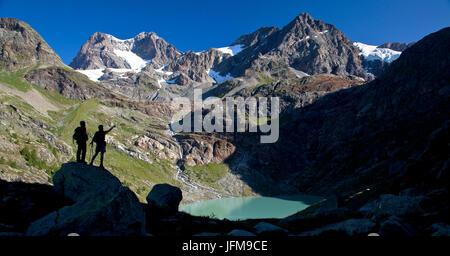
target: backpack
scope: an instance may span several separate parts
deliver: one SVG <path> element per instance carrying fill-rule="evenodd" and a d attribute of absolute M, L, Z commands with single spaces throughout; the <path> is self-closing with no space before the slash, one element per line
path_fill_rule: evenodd
<path fill-rule="evenodd" d="M 72 135 L 73 140 L 78 141 L 81 139 L 81 131 L 80 127 L 77 127 L 74 132 L 73 137 Z"/>

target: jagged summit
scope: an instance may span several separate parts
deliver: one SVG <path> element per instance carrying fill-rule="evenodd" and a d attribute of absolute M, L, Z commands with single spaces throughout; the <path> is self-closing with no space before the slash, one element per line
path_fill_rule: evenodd
<path fill-rule="evenodd" d="M 359 51 L 345 35 L 335 27 L 320 20 L 315 20 L 307 13 L 302 13 L 281 29 L 274 27 L 263 27 L 249 34 L 242 35 L 229 46 L 211 49 L 199 52 L 188 51 L 184 54 L 152 32 L 143 32 L 132 38 L 123 40 L 100 32 L 93 34 L 83 46 L 71 64 L 72 67 L 87 75 L 94 81 L 101 81 L 122 88 L 127 85 L 136 84 L 136 78 L 126 72 L 140 73 L 142 70 L 154 80 L 151 87 L 162 88 L 167 84 L 173 84 L 185 86 L 208 83 L 221 83 L 232 78 L 243 77 L 257 77 L 259 73 L 271 70 L 273 65 L 295 70 L 307 74 L 332 74 L 342 76 L 357 76 L 367 80 L 372 77 L 363 67 L 362 61 L 359 55 Z M 116 73 L 111 75 L 110 70 Z"/>
<path fill-rule="evenodd" d="M 302 24 L 313 23 L 315 21 L 312 16 L 308 13 L 307 12 L 303 12 L 297 16 L 290 22 L 288 26 L 294 24 Z"/>
<path fill-rule="evenodd" d="M 241 36 L 232 43 L 232 45 L 237 45 L 241 44 L 245 46 L 246 47 L 252 46 L 256 44 L 268 36 L 277 31 L 281 29 L 274 27 L 266 27 L 264 26 L 259 29 L 249 34 L 246 34 Z"/>
<path fill-rule="evenodd" d="M 79 52 L 70 65 L 75 69 L 80 69 L 84 70 L 109 68 L 124 69 L 130 69 L 139 71 L 151 62 L 160 65 L 166 64 L 182 54 L 180 51 L 153 32 L 141 32 L 133 38 L 122 40 L 111 35 L 100 32 L 97 32 L 90 36 L 86 43 L 82 46 Z"/>
<path fill-rule="evenodd" d="M 335 27 L 322 21 L 313 19 L 308 13 L 302 13 L 281 29 L 271 28 L 262 28 L 238 40 L 238 42 L 245 42 L 250 41 L 248 48 L 233 58 L 228 59 L 218 65 L 217 69 L 222 74 L 231 73 L 232 76 L 241 76 L 245 74 L 255 73 L 268 71 L 275 62 L 277 66 L 284 65 L 309 74 L 318 74 L 353 75 L 364 78 L 368 78 L 367 72 L 363 69 L 361 61 L 358 55 L 359 51 L 345 35 Z"/>

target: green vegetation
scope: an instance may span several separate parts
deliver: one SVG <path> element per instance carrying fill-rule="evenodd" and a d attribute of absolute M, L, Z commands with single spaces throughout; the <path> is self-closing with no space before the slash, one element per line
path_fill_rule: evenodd
<path fill-rule="evenodd" d="M 63 96 L 57 92 L 53 91 L 48 91 L 37 86 L 34 86 L 32 87 L 38 91 L 53 104 L 57 106 L 59 105 L 63 105 L 68 106 L 76 104 L 81 102 L 80 100 L 67 98 Z"/>
<path fill-rule="evenodd" d="M 191 177 L 214 188 L 220 189 L 216 182 L 226 175 L 228 171 L 228 167 L 226 164 L 220 163 L 208 163 L 210 164 L 191 166 L 186 166 L 186 173 Z"/>
<path fill-rule="evenodd" d="M 48 145 L 48 149 L 51 151 L 55 158 L 58 158 L 58 149 L 49 144 Z"/>
<path fill-rule="evenodd" d="M 131 157 L 122 152 L 108 146 L 105 156 L 105 165 L 106 169 L 110 170 L 112 174 L 119 178 L 124 186 L 127 186 L 136 193 L 139 199 L 144 202 L 145 201 L 145 197 L 150 190 L 149 182 L 154 184 L 161 183 L 168 183 L 176 186 L 180 186 L 179 182 L 174 179 L 174 171 L 169 162 L 165 160 L 160 160 L 159 163 L 155 161 L 151 163 Z M 99 164 L 97 158 L 95 164 Z"/>
<path fill-rule="evenodd" d="M 115 149 L 108 147 L 105 157 L 107 158 L 107 162 L 105 162 L 105 166 L 109 166 L 109 167 L 118 171 L 124 176 L 128 176 L 127 175 L 136 177 L 156 183 L 170 182 L 174 183 L 175 181 L 173 177 L 174 176 L 172 172 L 170 172 L 170 168 L 168 164 L 159 164 L 155 161 L 151 164 L 145 161 L 138 159 L 132 158 L 125 154 Z"/>
<path fill-rule="evenodd" d="M 60 167 L 61 166 L 48 166 L 46 162 L 38 157 L 35 149 L 31 150 L 31 152 L 27 145 L 20 152 L 20 153 L 26 161 L 28 166 L 31 166 L 41 170 L 44 170 L 51 178 L 55 173 Z"/>
<path fill-rule="evenodd" d="M 37 153 L 36 155 L 36 150 L 34 149 L 30 151 L 27 145 L 20 151 L 20 153 L 24 158 L 29 166 L 32 166 L 42 170 L 44 170 L 48 167 L 47 166 L 46 162 L 38 158 Z"/>
<path fill-rule="evenodd" d="M 96 99 L 89 99 L 72 108 L 67 111 L 69 112 L 63 119 L 61 122 L 65 124 L 60 128 L 60 134 L 62 137 L 62 139 L 68 142 L 72 141 L 72 137 L 74 129 L 79 126 L 79 121 L 85 120 L 87 124 L 88 131 L 93 131 L 97 129 L 96 121 L 92 120 L 91 115 L 98 109 L 99 105 Z"/>
<path fill-rule="evenodd" d="M 16 162 L 12 161 L 11 161 L 7 163 L 10 167 L 15 168 L 17 168 L 17 166 Z"/>
<path fill-rule="evenodd" d="M 102 99 L 91 99 L 83 101 L 66 98 L 56 92 L 51 92 L 30 84 L 22 77 L 28 72 L 36 71 L 38 69 L 24 70 L 16 72 L 0 72 L 0 82 L 23 91 L 34 88 L 56 106 L 60 106 L 62 110 L 56 111 L 48 111 L 48 116 L 44 116 L 21 98 L 4 93 L 0 93 L 0 101 L 4 110 L 10 111 L 13 117 L 1 127 L 8 127 L 11 134 L 5 129 L 0 133 L 4 138 L 16 144 L 15 152 L 8 155 L 3 154 L 0 160 L 0 164 L 8 165 L 15 169 L 32 170 L 36 168 L 45 172 L 50 176 L 49 181 L 59 167 L 63 162 L 75 160 L 76 144 L 72 143 L 73 132 L 81 120 L 86 121 L 88 133 L 92 134 L 96 131 L 99 124 L 103 124 L 108 129 L 113 123 L 118 126 L 109 135 L 113 137 L 114 142 L 135 151 L 143 152 L 134 146 L 133 141 L 136 135 L 144 134 L 148 132 L 159 133 L 165 128 L 166 120 L 144 114 L 136 110 L 104 105 Z M 176 170 L 172 161 L 159 158 L 151 154 L 146 154 L 148 162 L 131 156 L 109 144 L 105 156 L 105 167 L 125 185 L 135 192 L 140 200 L 144 201 L 153 184 L 162 183 L 168 183 L 178 187 L 183 185 L 175 179 Z M 219 179 L 225 176 L 228 171 L 227 165 L 214 163 L 201 166 L 188 167 L 191 176 L 199 182 L 221 190 L 216 183 Z M 29 128 L 34 126 L 25 126 L 13 119 L 19 116 L 15 111 L 8 110 L 10 104 L 21 111 L 20 115 L 26 118 L 28 117 L 43 130 L 37 131 Z M 62 67 L 66 75 L 88 86 L 99 86 L 95 83 L 90 81 L 83 81 L 84 77 Z M 43 150 L 55 157 L 56 161 L 40 158 L 38 153 Z M 65 148 L 64 142 L 71 147 L 73 154 L 69 155 L 57 148 Z M 48 132 L 52 133 L 56 137 L 43 135 Z M 90 157 L 89 147 L 87 157 Z M 97 157 L 96 166 L 100 157 Z M 7 161 L 11 158 L 15 161 Z"/>
<path fill-rule="evenodd" d="M 24 79 L 24 75 L 27 71 L 27 69 L 23 69 L 15 72 L 0 72 L 0 82 L 11 86 L 19 90 L 24 92 L 28 91 L 31 87 L 29 83 Z"/>
<path fill-rule="evenodd" d="M 270 84 L 276 81 L 275 80 L 273 77 L 272 77 L 263 73 L 259 73 L 258 75 L 258 79 L 260 83 L 259 85 Z"/>
<path fill-rule="evenodd" d="M 270 117 L 261 117 L 263 118 L 252 116 L 253 115 L 249 115 L 248 118 L 249 122 L 258 126 L 261 125 L 266 124 L 271 120 Z"/>

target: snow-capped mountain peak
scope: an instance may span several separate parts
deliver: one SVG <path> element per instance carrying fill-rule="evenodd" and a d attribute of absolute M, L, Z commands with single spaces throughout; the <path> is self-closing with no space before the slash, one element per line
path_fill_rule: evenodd
<path fill-rule="evenodd" d="M 111 35 L 99 32 L 95 32 L 82 47 L 78 54 L 74 59 L 70 65 L 75 69 L 80 69 L 84 70 L 109 68 L 122 69 L 129 69 L 135 71 L 139 71 L 152 61 L 159 65 L 170 62 L 182 54 L 182 53 L 152 32 L 142 32 L 133 38 L 127 39 L 119 39 Z"/>

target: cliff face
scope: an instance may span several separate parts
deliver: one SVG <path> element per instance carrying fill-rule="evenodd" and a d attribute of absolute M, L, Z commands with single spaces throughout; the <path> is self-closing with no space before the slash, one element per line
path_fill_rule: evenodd
<path fill-rule="evenodd" d="M 55 53 L 38 33 L 27 24 L 25 22 L 17 20 L 13 18 L 0 18 L 0 68 L 10 71 L 15 71 L 25 67 L 32 67 L 38 64 L 43 64 L 61 66 L 65 66 L 59 57 L 56 53 Z"/>

